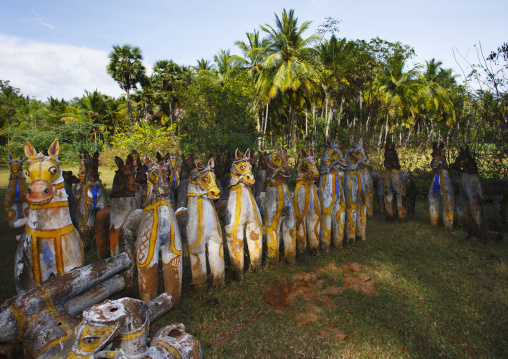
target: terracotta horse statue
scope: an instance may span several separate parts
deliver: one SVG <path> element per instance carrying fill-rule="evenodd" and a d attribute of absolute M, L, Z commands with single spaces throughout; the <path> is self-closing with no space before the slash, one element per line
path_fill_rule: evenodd
<path fill-rule="evenodd" d="M 28 165 L 27 174 L 32 180 L 31 186 L 26 198 L 29 204 L 28 216 L 24 233 L 19 241 L 15 257 L 15 282 L 18 293 L 31 288 L 55 275 L 68 272 L 83 265 L 84 258 L 83 244 L 77 231 L 71 221 L 66 193 L 58 156 L 59 152 L 59 143 L 56 139 L 49 147 L 47 156 L 41 153 L 37 153 L 33 146 L 27 140 L 24 150 Z"/>
<path fill-rule="evenodd" d="M 146 195 L 147 187 L 147 167 L 143 164 L 139 154 L 136 150 L 132 150 L 127 157 L 126 162 L 127 165 L 130 165 L 134 173 L 135 181 L 139 184 L 140 188 L 135 195 L 138 204 L 137 208 L 141 208 Z"/>
<path fill-rule="evenodd" d="M 383 183 L 384 202 L 386 213 L 386 217 L 388 221 L 393 221 L 395 216 L 396 210 L 400 221 L 405 223 L 407 211 L 411 216 L 415 216 L 416 184 L 408 173 L 401 170 L 397 152 L 396 152 L 394 143 L 390 145 L 386 142 L 384 154 L 384 165 L 387 171 L 384 178 Z"/>
<path fill-rule="evenodd" d="M 145 164 L 148 168 L 148 186 L 146 200 L 144 204 L 143 214 L 136 241 L 136 261 L 138 272 L 138 282 L 141 299 L 145 302 L 149 302 L 157 296 L 158 282 L 158 269 L 159 257 L 162 257 L 162 266 L 165 288 L 165 292 L 172 296 L 177 306 L 180 301 L 182 280 L 182 243 L 175 213 L 170 202 L 166 200 L 170 190 L 170 186 L 166 162 L 154 163 L 149 157 L 145 157 Z"/>
<path fill-rule="evenodd" d="M 338 146 L 338 140 L 333 143 L 328 139 L 325 140 L 325 150 L 321 158 L 320 171 L 321 176 L 319 189 L 321 214 L 320 225 L 320 237 L 319 241 L 323 252 L 328 252 L 330 248 L 330 244 L 333 240 L 334 246 L 340 249 L 343 245 L 345 216 L 345 211 L 346 207 L 342 181 L 339 174 L 346 166 L 345 160 Z"/>
<path fill-rule="evenodd" d="M 281 239 L 283 241 L 284 247 L 284 256 L 287 264 L 295 264 L 296 248 L 296 239 L 294 205 L 290 192 L 287 185 L 287 179 L 292 175 L 292 168 L 288 164 L 288 153 L 283 147 L 268 154 L 267 185 L 264 206 L 264 221 L 267 240 L 268 255 L 268 261 L 272 264 L 277 264 L 279 261 L 279 251 Z"/>
<path fill-rule="evenodd" d="M 365 240 L 365 233 L 367 218 L 366 192 L 365 187 L 366 178 L 362 169 L 370 164 L 363 147 L 362 138 L 357 144 L 352 138 L 350 141 L 351 146 L 346 155 L 346 165 L 345 172 L 344 191 L 346 199 L 346 207 L 345 236 L 348 241 L 355 242 L 356 237 Z"/>
<path fill-rule="evenodd" d="M 449 172 L 443 142 L 440 143 L 439 148 L 436 142 L 434 142 L 432 154 L 431 167 L 434 172 L 433 180 L 430 186 L 428 194 L 429 206 L 429 213 L 431 226 L 437 227 L 439 222 L 439 217 L 440 207 L 443 211 L 443 223 L 446 229 L 450 230 L 453 229 L 454 209 L 455 202 L 454 197 L 454 190 L 451 178 Z"/>
<path fill-rule="evenodd" d="M 64 179 L 64 187 L 68 197 L 69 206 L 69 210 L 72 222 L 74 226 L 78 229 L 78 223 L 77 204 L 75 200 L 74 188 L 79 184 L 80 184 L 80 180 L 74 175 L 72 171 L 62 171 L 62 175 Z"/>
<path fill-rule="evenodd" d="M 135 196 L 140 190 L 140 185 L 135 179 L 135 173 L 132 164 L 125 164 L 121 158 L 115 156 L 115 161 L 118 168 L 114 176 L 112 190 L 110 197 L 111 207 L 107 207 L 97 212 L 95 224 L 95 234 L 98 256 L 100 260 L 119 253 L 119 232 L 122 225 L 131 212 L 139 208 L 138 200 Z"/>
<path fill-rule="evenodd" d="M 220 198 L 220 191 L 217 185 L 214 170 L 214 161 L 211 157 L 206 167 L 200 161 L 196 161 L 196 167 L 190 174 L 188 192 L 188 219 L 186 227 L 188 250 L 190 257 L 194 288 L 197 293 L 203 294 L 206 288 L 207 275 L 206 254 L 208 252 L 208 260 L 213 280 L 213 284 L 218 287 L 223 287 L 225 283 L 223 245 L 223 239 L 220 225 L 213 201 Z"/>
<path fill-rule="evenodd" d="M 8 223 L 11 228 L 20 228 L 24 226 L 26 222 L 26 218 L 28 217 L 28 209 L 29 205 L 26 199 L 26 196 L 28 192 L 28 187 L 23 170 L 23 162 L 24 156 L 22 155 L 16 160 L 12 155 L 8 155 L 10 170 L 9 180 L 5 197 L 4 204 L 6 211 Z"/>
<path fill-rule="evenodd" d="M 229 253 L 231 259 L 234 279 L 238 281 L 243 280 L 244 257 L 244 238 L 246 236 L 250 260 L 250 265 L 253 270 L 260 269 L 262 262 L 262 228 L 259 210 L 255 202 L 251 191 L 251 187 L 255 182 L 254 176 L 251 170 L 252 166 L 250 162 L 250 151 L 248 148 L 243 156 L 237 148 L 235 154 L 235 159 L 231 166 L 230 173 L 229 195 L 225 218 L 225 229 Z"/>
<path fill-rule="evenodd" d="M 98 168 L 99 164 L 99 153 L 97 150 L 92 157 L 87 151 L 85 151 L 83 157 L 85 168 L 85 177 L 83 181 L 80 185 L 79 201 L 77 203 L 77 227 L 86 249 L 89 247 L 94 239 L 94 226 L 96 213 L 107 206 L 106 194 L 99 176 Z"/>
<path fill-rule="evenodd" d="M 178 192 L 176 208 L 187 207 L 187 197 L 189 180 L 189 176 L 194 167 L 194 153 L 187 157 L 182 153 L 182 161 L 180 177 L 180 182 Z"/>
<path fill-rule="evenodd" d="M 307 245 L 307 237 L 308 239 L 308 246 L 311 251 L 319 251 L 320 220 L 321 214 L 320 204 L 315 181 L 319 179 L 319 173 L 316 166 L 314 158 L 314 149 L 310 148 L 308 154 L 302 147 L 300 150 L 301 159 L 298 165 L 297 170 L 296 186 L 294 194 L 295 213 L 296 221 L 296 245 L 297 253 L 301 254 L 305 252 Z"/>

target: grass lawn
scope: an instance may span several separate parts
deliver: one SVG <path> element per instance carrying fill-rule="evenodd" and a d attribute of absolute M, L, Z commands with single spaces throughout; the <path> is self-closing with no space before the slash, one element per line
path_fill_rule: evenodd
<path fill-rule="evenodd" d="M 484 243 L 475 238 L 467 238 L 465 230 L 459 228 L 450 233 L 442 227 L 430 229 L 426 200 L 419 199 L 416 218 L 405 224 L 385 222 L 384 213 L 377 212 L 367 223 L 367 240 L 349 245 L 342 249 L 332 249 L 329 254 L 300 256 L 294 266 L 265 267 L 258 273 L 246 272 L 243 282 L 232 282 L 228 266 L 226 274 L 226 288 L 210 289 L 202 299 L 193 293 L 188 257 L 184 262 L 184 277 L 181 306 L 151 324 L 151 333 L 170 323 L 180 322 L 185 324 L 186 330 L 200 339 L 206 358 L 437 358 L 508 358 L 508 238 L 499 243 Z M 4 248 L 0 253 L 1 288 L 0 299 L 5 300 L 15 294 L 13 279 L 13 259 L 16 246 L 15 235 L 20 232 L 9 229 L 3 209 L 0 216 L 0 240 Z M 0 170 L 0 196 L 4 197 L 9 171 Z M 101 169 L 107 192 L 111 189 L 113 170 Z M 485 220 L 492 221 L 492 210 L 486 206 Z M 93 261 L 95 254 L 87 253 L 87 262 Z"/>

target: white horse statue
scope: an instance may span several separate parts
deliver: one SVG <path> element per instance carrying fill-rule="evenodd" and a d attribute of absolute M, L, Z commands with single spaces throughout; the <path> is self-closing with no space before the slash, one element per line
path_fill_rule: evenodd
<path fill-rule="evenodd" d="M 84 259 L 83 244 L 77 231 L 71 221 L 68 204 L 68 199 L 64 186 L 64 182 L 58 158 L 59 150 L 58 140 L 55 140 L 48 149 L 48 156 L 36 152 L 33 146 L 27 140 L 24 149 L 28 164 L 27 175 L 33 180 L 27 198 L 30 206 L 24 234 L 19 242 L 15 258 L 15 276 L 16 288 L 18 292 L 29 289 L 57 274 L 65 273 L 83 265 Z"/>
<path fill-rule="evenodd" d="M 203 294 L 206 288 L 207 275 L 206 256 L 206 252 L 208 252 L 208 260 L 213 280 L 213 284 L 218 287 L 223 287 L 225 282 L 225 273 L 223 247 L 223 240 L 219 220 L 215 209 L 213 200 L 220 198 L 220 191 L 216 183 L 216 179 L 214 171 L 214 159 L 210 158 L 206 167 L 199 161 L 195 162 L 196 168 L 192 170 L 189 176 L 188 193 L 188 220 L 186 227 L 188 250 L 190 257 L 194 288 L 197 293 Z"/>
<path fill-rule="evenodd" d="M 319 190 L 320 194 L 321 219 L 320 222 L 320 239 L 321 249 L 324 253 L 329 251 L 331 240 L 338 249 L 343 246 L 345 213 L 346 206 L 343 189 L 343 184 L 338 171 L 343 170 L 346 165 L 344 158 L 338 146 L 338 140 L 333 143 L 327 139 L 325 145 L 325 151 L 322 156 L 320 169 L 321 177 Z"/>
<path fill-rule="evenodd" d="M 310 148 L 308 153 L 301 147 L 300 152 L 302 158 L 298 165 L 297 170 L 296 186 L 294 196 L 296 224 L 296 241 L 297 253 L 301 254 L 305 252 L 307 245 L 307 237 L 308 239 L 308 246 L 311 251 L 319 251 L 320 220 L 321 214 L 320 205 L 316 186 L 314 181 L 319 179 L 319 173 L 316 167 L 313 148 Z"/>
<path fill-rule="evenodd" d="M 250 260 L 250 265 L 253 270 L 261 269 L 262 259 L 262 233 L 261 216 L 251 191 L 251 187 L 255 182 L 250 161 L 250 151 L 248 148 L 243 156 L 237 148 L 235 154 L 235 159 L 231 166 L 231 176 L 229 188 L 229 195 L 225 218 L 225 229 L 229 253 L 231 259 L 234 279 L 238 281 L 243 280 L 244 254 L 244 237 L 246 236 Z"/>

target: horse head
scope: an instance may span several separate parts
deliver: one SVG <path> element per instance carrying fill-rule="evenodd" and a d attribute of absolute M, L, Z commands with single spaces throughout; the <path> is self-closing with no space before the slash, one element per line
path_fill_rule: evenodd
<path fill-rule="evenodd" d="M 220 190 L 216 183 L 216 178 L 214 168 L 214 161 L 211 157 L 208 162 L 206 168 L 201 161 L 195 161 L 196 168 L 194 168 L 190 174 L 189 182 L 199 187 L 206 192 L 210 199 L 216 199 L 220 198 Z"/>
<path fill-rule="evenodd" d="M 170 192 L 170 186 L 168 174 L 167 165 L 164 161 L 159 162 L 155 162 L 149 157 L 145 155 L 145 164 L 148 169 L 147 172 L 147 180 L 151 187 L 151 192 L 155 194 L 157 200 L 160 200 L 168 196 Z"/>
<path fill-rule="evenodd" d="M 343 155 L 338 146 L 338 142 L 336 139 L 333 143 L 328 139 L 326 139 L 324 152 L 321 159 L 321 164 L 320 173 L 325 174 L 329 172 L 333 168 L 340 169 L 344 169 L 346 166 L 346 162 Z"/>
<path fill-rule="evenodd" d="M 365 148 L 364 150 L 362 138 L 357 143 L 351 138 L 350 142 L 351 146 L 346 155 L 346 160 L 348 169 L 364 168 L 366 166 L 370 165 L 370 162 L 366 155 Z"/>
<path fill-rule="evenodd" d="M 85 174 L 85 178 L 86 178 L 91 182 L 95 182 L 99 181 L 99 174 L 98 170 L 99 164 L 99 153 L 97 150 L 92 157 L 86 150 L 84 153 L 83 159 Z"/>
<path fill-rule="evenodd" d="M 113 185 L 111 194 L 109 198 L 134 197 L 135 193 L 139 191 L 140 185 L 136 181 L 135 172 L 131 164 L 124 164 L 123 160 L 115 155 L 115 161 L 118 168 L 115 174 L 113 181 Z"/>
<path fill-rule="evenodd" d="M 258 165 L 258 171 L 261 170 L 267 170 L 268 168 L 268 152 L 266 151 L 263 153 L 260 152 L 259 156 Z"/>
<path fill-rule="evenodd" d="M 183 179 L 184 175 L 189 175 L 192 170 L 193 170 L 194 166 L 194 153 L 193 153 L 188 157 L 186 157 L 182 152 L 182 162 L 181 171 L 182 177 Z"/>
<path fill-rule="evenodd" d="M 291 176 L 292 172 L 292 168 L 288 165 L 288 161 L 289 157 L 287 150 L 282 147 L 279 149 L 271 152 L 267 155 L 268 159 L 267 164 L 268 165 L 267 178 L 269 178 L 272 183 L 276 182 L 276 180 L 281 180 L 285 181 Z"/>
<path fill-rule="evenodd" d="M 300 154 L 302 158 L 299 163 L 297 170 L 300 175 L 301 173 L 302 178 L 315 180 L 319 178 L 319 172 L 317 169 L 314 158 L 314 150 L 311 146 L 308 153 L 302 148 L 300 150 Z"/>
<path fill-rule="evenodd" d="M 15 159 L 12 155 L 9 154 L 8 157 L 10 169 L 10 179 L 17 178 L 25 178 L 23 172 L 23 165 L 24 155 L 20 155 L 19 159 Z"/>
<path fill-rule="evenodd" d="M 464 148 L 460 147 L 458 155 L 456 158 L 454 163 L 450 164 L 450 168 L 459 172 L 465 172 L 469 174 L 478 174 L 478 167 L 476 161 L 471 153 L 468 145 Z"/>
<path fill-rule="evenodd" d="M 384 161 L 384 165 L 387 170 L 393 170 L 391 169 L 400 170 L 400 165 L 397 152 L 396 153 L 395 147 L 395 143 L 391 143 L 391 147 L 388 142 L 385 144 Z"/>
<path fill-rule="evenodd" d="M 438 146 L 436 142 L 433 142 L 433 150 L 431 154 L 432 158 L 431 163 L 431 167 L 434 171 L 444 169 L 448 169 L 448 165 L 446 159 L 446 154 L 444 148 L 444 144 L 442 141 Z"/>
<path fill-rule="evenodd" d="M 255 180 L 254 176 L 252 172 L 252 166 L 250 162 L 250 149 L 247 149 L 243 156 L 239 150 L 240 149 L 236 149 L 235 154 L 235 159 L 231 165 L 230 169 L 232 178 L 230 186 L 235 185 L 240 182 L 243 182 L 245 185 L 250 186 L 254 184 Z"/>
<path fill-rule="evenodd" d="M 31 178 L 32 182 L 30 189 L 26 197 L 27 201 L 32 204 L 43 205 L 47 204 L 52 200 L 56 190 L 54 186 L 54 182 L 61 178 L 61 174 L 60 161 L 58 160 L 59 148 L 58 140 L 55 140 L 50 146 L 48 150 L 48 157 L 41 153 L 36 153 L 36 151 L 27 139 L 24 150 L 27 160 L 28 168 L 26 172 L 26 175 Z"/>

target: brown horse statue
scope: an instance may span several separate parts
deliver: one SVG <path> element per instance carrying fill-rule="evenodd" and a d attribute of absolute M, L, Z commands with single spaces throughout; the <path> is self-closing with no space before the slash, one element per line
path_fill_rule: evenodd
<path fill-rule="evenodd" d="M 135 172 L 132 164 L 125 164 L 121 158 L 115 156 L 115 161 L 118 168 L 114 177 L 112 189 L 110 196 L 111 207 L 104 208 L 96 214 L 95 233 L 96 242 L 97 246 L 98 258 L 103 259 L 115 255 L 119 253 L 119 244 L 118 246 L 119 231 L 123 223 L 132 211 L 139 208 L 138 200 L 135 195 L 140 192 L 140 186 L 135 177 Z"/>
<path fill-rule="evenodd" d="M 24 226 L 26 222 L 26 218 L 28 217 L 28 203 L 26 199 L 26 196 L 28 192 L 28 187 L 23 170 L 23 162 L 24 156 L 22 155 L 17 159 L 13 158 L 11 154 L 8 157 L 9 160 L 10 170 L 9 182 L 5 196 L 4 205 L 6 210 L 8 223 L 11 228 L 20 228 Z"/>
<path fill-rule="evenodd" d="M 187 196 L 189 181 L 189 176 L 191 172 L 194 168 L 194 153 L 187 157 L 182 153 L 182 162 L 180 176 L 180 181 L 177 199 L 176 206 L 177 209 L 183 207 L 187 208 Z"/>
<path fill-rule="evenodd" d="M 398 155 L 395 149 L 395 144 L 393 143 L 390 145 L 386 142 L 384 156 L 384 165 L 387 171 L 384 178 L 383 183 L 384 203 L 386 211 L 386 217 L 388 221 L 394 221 L 396 210 L 400 222 L 406 222 L 406 214 L 408 211 L 410 216 L 415 216 L 416 188 L 416 184 L 408 173 L 401 170 Z"/>

